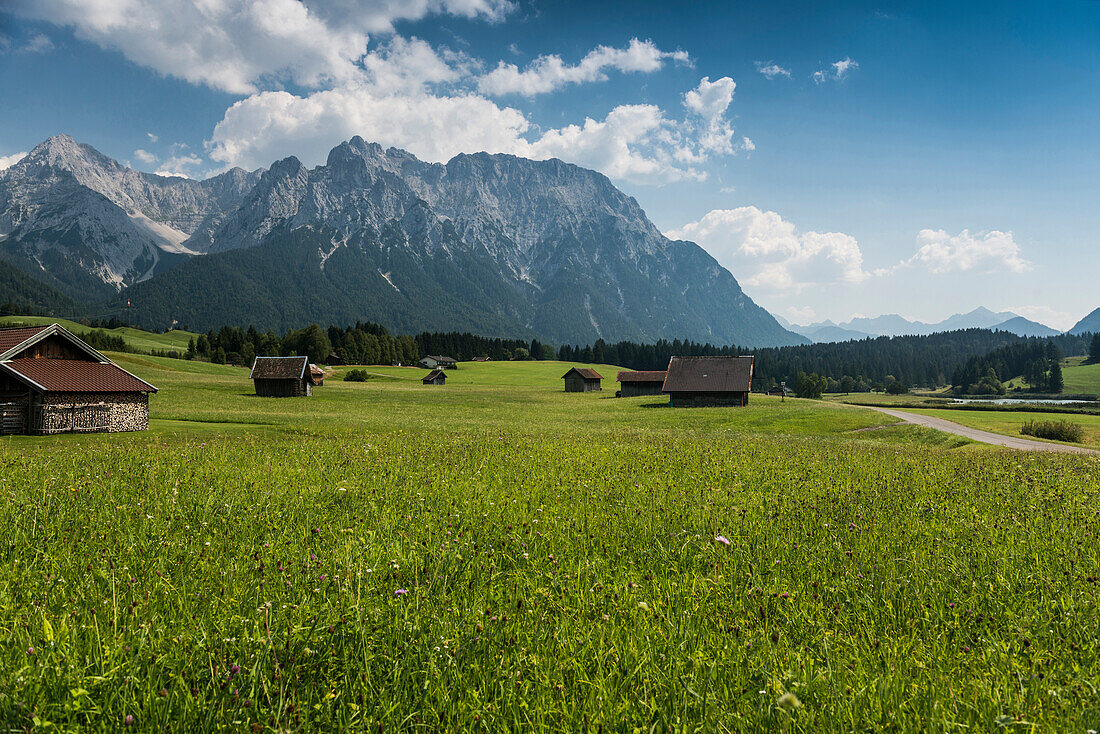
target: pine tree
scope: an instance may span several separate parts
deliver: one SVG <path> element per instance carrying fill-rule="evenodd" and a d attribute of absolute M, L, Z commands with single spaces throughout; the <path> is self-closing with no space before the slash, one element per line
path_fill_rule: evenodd
<path fill-rule="evenodd" d="M 1051 361 L 1047 389 L 1052 393 L 1061 393 L 1064 388 L 1064 382 L 1060 360 L 1055 359 Z"/>
<path fill-rule="evenodd" d="M 1090 347 L 1089 354 L 1089 363 L 1100 363 L 1100 333 L 1098 333 L 1093 336 Z"/>

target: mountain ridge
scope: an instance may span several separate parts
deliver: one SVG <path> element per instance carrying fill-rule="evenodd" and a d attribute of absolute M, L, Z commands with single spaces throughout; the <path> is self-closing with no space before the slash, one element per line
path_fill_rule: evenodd
<path fill-rule="evenodd" d="M 334 147 L 324 165 L 308 168 L 292 156 L 250 173 L 236 169 L 200 182 L 136 172 L 67 136 L 53 136 L 0 177 L 0 256 L 30 274 L 87 302 L 103 302 L 99 312 L 160 329 L 181 322 L 200 329 L 249 320 L 266 329 L 304 321 L 370 320 L 406 328 L 491 328 L 495 336 L 531 335 L 556 343 L 674 338 L 747 346 L 801 344 L 808 340 L 787 330 L 743 293 L 735 278 L 694 242 L 668 240 L 658 231 L 635 200 L 618 190 L 605 175 L 554 159 L 541 161 L 483 153 L 457 155 L 445 164 L 424 162 L 404 151 L 367 142 L 357 136 Z"/>

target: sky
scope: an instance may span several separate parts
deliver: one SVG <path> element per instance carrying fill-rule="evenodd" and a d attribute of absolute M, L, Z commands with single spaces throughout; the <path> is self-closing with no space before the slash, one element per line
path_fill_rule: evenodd
<path fill-rule="evenodd" d="M 64 132 L 139 170 L 201 178 L 237 165 L 252 170 L 293 154 L 309 165 L 322 164 L 330 148 L 354 135 L 440 162 L 460 152 L 502 152 L 540 159 L 555 157 L 601 171 L 638 202 L 667 236 L 697 242 L 733 273 L 750 297 L 795 324 L 888 313 L 931 322 L 981 306 L 1014 312 L 1063 329 L 1100 305 L 1096 277 L 1100 259 L 1100 1 L 1038 2 L 602 2 L 490 0 L 0 0 L 0 170 L 50 135 Z"/>

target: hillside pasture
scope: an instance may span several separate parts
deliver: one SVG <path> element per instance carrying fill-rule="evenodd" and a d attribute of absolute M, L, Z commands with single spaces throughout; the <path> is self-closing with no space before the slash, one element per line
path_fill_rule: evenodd
<path fill-rule="evenodd" d="M 129 327 L 102 329 L 107 334 L 120 337 L 133 349 L 144 352 L 176 350 L 182 354 L 186 351 L 190 338 L 197 338 L 198 335 L 187 331 L 174 330 L 159 334 Z M 51 317 L 20 316 L 0 317 L 0 327 L 30 325 L 48 325 L 57 323 L 78 336 L 95 329 L 73 321 Z"/>
<path fill-rule="evenodd" d="M 610 382 L 602 393 L 564 394 L 561 363 L 462 364 L 441 388 L 419 384 L 423 370 L 380 368 L 381 378 L 353 384 L 330 378 L 308 399 L 255 398 L 245 369 L 133 355 L 111 355 L 162 390 L 152 398 L 152 429 L 147 433 L 0 439 L 0 718 L 10 729 L 233 731 L 839 731 L 1084 730 L 1100 726 L 1097 588 L 1100 459 L 1024 454 L 961 442 L 849 404 L 752 396 L 748 408 L 671 409 L 663 397 L 616 399 Z"/>

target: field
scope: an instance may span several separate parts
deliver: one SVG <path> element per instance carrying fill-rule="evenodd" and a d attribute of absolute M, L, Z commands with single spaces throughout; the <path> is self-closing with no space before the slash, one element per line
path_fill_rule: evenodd
<path fill-rule="evenodd" d="M 123 338 L 132 349 L 145 352 L 175 350 L 182 353 L 186 351 L 190 339 L 198 335 L 185 331 L 175 330 L 160 334 L 153 333 L 129 327 L 123 327 L 112 329 L 103 329 L 106 333 Z M 0 327 L 23 325 L 46 325 L 57 323 L 78 336 L 94 329 L 80 323 L 51 317 L 17 316 L 0 317 Z"/>
<path fill-rule="evenodd" d="M 1073 357 L 1065 361 L 1063 370 L 1064 382 L 1064 392 L 1071 394 L 1100 394 L 1100 363 L 1084 365 L 1085 357 Z"/>
<path fill-rule="evenodd" d="M 1005 435 L 1021 436 L 1020 429 L 1026 421 L 1055 421 L 1064 420 L 1082 426 L 1085 432 L 1085 440 L 1079 445 L 1100 450 L 1100 415 L 1068 414 L 1047 414 L 1005 411 L 981 411 L 977 410 L 906 408 L 910 412 L 929 415 L 958 423 L 967 426 Z M 1027 436 L 1030 440 L 1035 437 Z"/>
<path fill-rule="evenodd" d="M 1022 454 L 958 441 L 933 431 L 883 426 L 894 419 L 862 408 L 829 402 L 753 398 L 748 408 L 673 410 L 660 398 L 613 399 L 613 393 L 562 394 L 560 363 L 462 365 L 442 388 L 422 386 L 422 370 L 379 367 L 365 384 L 330 379 L 308 400 L 254 398 L 245 369 L 130 355 L 114 355 L 123 366 L 158 386 L 149 433 L 0 439 L 0 719 L 9 729 L 243 731 L 706 731 L 1082 731 L 1100 728 L 1097 586 L 1100 459 Z"/>

